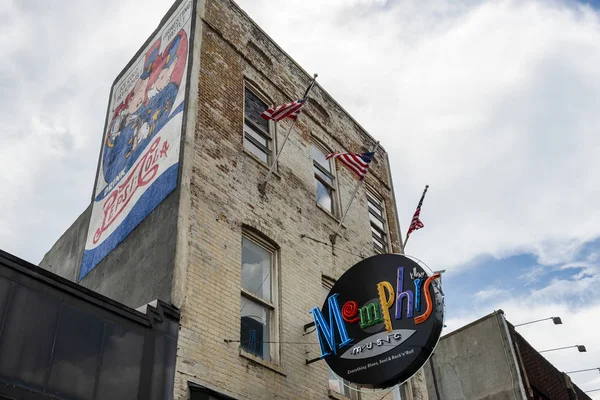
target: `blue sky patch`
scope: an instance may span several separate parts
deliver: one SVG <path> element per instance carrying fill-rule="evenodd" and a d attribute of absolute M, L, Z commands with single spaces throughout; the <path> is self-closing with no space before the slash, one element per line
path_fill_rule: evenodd
<path fill-rule="evenodd" d="M 596 263 L 600 249 L 600 238 L 586 243 L 580 247 L 573 257 L 575 261 L 563 264 L 547 265 L 539 265 L 537 255 L 530 253 L 520 254 L 500 259 L 489 256 L 481 256 L 472 261 L 469 266 L 460 272 L 447 274 L 443 279 L 444 290 L 446 294 L 446 305 L 449 318 L 464 316 L 477 309 L 489 307 L 490 312 L 501 303 L 506 300 L 529 296 L 562 281 L 573 281 L 573 292 L 564 294 L 566 300 L 575 308 L 583 307 L 589 299 L 597 295 L 588 291 L 579 292 L 577 284 L 588 282 L 598 279 L 600 272 Z"/>

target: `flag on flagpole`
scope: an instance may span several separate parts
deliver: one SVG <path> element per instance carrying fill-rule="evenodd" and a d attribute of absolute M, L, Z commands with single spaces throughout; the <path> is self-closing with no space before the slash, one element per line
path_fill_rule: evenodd
<path fill-rule="evenodd" d="M 360 178 L 356 185 L 349 203 L 340 220 L 335 232 L 330 237 L 331 244 L 335 246 L 336 239 L 341 228 L 344 220 L 357 193 L 359 188 L 362 184 L 368 170 L 369 165 L 373 158 L 379 146 L 379 140 L 373 147 L 370 152 L 360 153 L 333 153 L 326 155 L 326 159 L 337 159 L 344 164 Z"/>
<path fill-rule="evenodd" d="M 271 120 L 279 121 L 287 117 L 288 117 L 296 121 L 298 117 L 302 108 L 306 102 L 305 100 L 296 100 L 296 101 L 289 103 L 284 104 L 276 107 L 274 106 L 268 109 L 261 113 L 261 117 L 267 120 Z"/>
<path fill-rule="evenodd" d="M 425 195 L 428 189 L 428 185 L 426 185 L 425 189 L 419 202 L 410 224 L 406 237 L 407 241 L 409 237 L 412 232 L 416 230 L 420 229 L 424 227 L 424 225 L 420 219 L 420 214 Z"/>
<path fill-rule="evenodd" d="M 370 162 L 372 161 L 375 152 L 355 153 L 350 152 L 348 153 L 336 153 L 338 152 L 326 155 L 326 159 L 337 159 L 348 167 L 352 171 L 362 180 L 365 176 L 368 170 Z"/>
<path fill-rule="evenodd" d="M 291 118 L 293 122 L 289 124 L 289 128 L 284 138 L 282 145 L 278 152 L 276 151 L 275 157 L 263 182 L 258 185 L 258 189 L 262 196 L 265 194 L 267 183 L 275 167 L 289 136 L 295 125 L 299 117 L 302 108 L 306 103 L 311 90 L 314 86 L 318 75 L 314 74 L 313 78 L 307 88 L 302 99 L 276 107 L 274 106 L 262 112 L 261 117 L 267 120 L 272 120 L 279 121 L 287 117 Z"/>

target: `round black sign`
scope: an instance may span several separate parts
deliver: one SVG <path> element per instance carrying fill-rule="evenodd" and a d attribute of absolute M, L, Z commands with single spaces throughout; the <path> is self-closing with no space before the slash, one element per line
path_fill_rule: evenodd
<path fill-rule="evenodd" d="M 317 330 L 324 354 L 329 353 L 324 358 L 331 369 L 343 379 L 369 388 L 386 388 L 405 381 L 422 367 L 433 351 L 439 339 L 443 325 L 443 298 L 437 274 L 430 276 L 412 259 L 399 255 L 386 254 L 371 257 L 358 263 L 345 272 L 332 288 L 322 308 L 321 323 L 317 323 Z M 335 350 L 330 348 L 333 342 Z"/>

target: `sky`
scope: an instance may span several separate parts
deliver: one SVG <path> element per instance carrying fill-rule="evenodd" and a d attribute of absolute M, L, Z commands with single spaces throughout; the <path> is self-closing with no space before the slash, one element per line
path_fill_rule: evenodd
<path fill-rule="evenodd" d="M 306 0 L 287 5 L 274 0 L 237 0 L 241 7 L 291 56 L 310 73 L 319 73 L 318 81 L 364 128 L 380 141 L 390 155 L 400 223 L 405 232 L 425 184 L 430 185 L 421 215 L 425 228 L 412 234 L 406 250 L 436 270 L 446 269 L 443 278 L 447 307 L 447 332 L 501 308 L 513 324 L 560 315 L 564 325 L 554 326 L 550 321 L 519 327 L 519 331 L 538 350 L 581 344 L 587 345 L 587 354 L 570 349 L 544 354 L 559 370 L 568 371 L 600 366 L 600 169 L 600 1 L 550 0 L 481 1 L 471 0 Z M 111 82 L 155 28 L 171 3 L 163 0 L 54 0 L 0 0 L 0 121 L 0 248 L 35 264 L 90 202 Z M 595 371 L 570 375 L 583 390 L 600 389 L 600 374 Z"/>

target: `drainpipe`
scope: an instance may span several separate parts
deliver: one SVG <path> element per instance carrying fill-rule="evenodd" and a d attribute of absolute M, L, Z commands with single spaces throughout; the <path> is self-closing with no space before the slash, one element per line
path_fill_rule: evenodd
<path fill-rule="evenodd" d="M 526 392 L 528 398 L 533 398 L 533 391 L 530 385 L 524 364 L 520 350 L 518 345 L 516 341 L 513 341 L 514 349 L 515 347 L 516 355 L 518 360 L 521 373 Z M 512 336 L 512 332 L 511 330 L 511 334 Z"/>
<path fill-rule="evenodd" d="M 569 398 L 569 400 L 577 400 L 578 397 L 573 386 L 570 378 L 567 374 L 563 372 L 562 374 L 564 379 Z"/>

